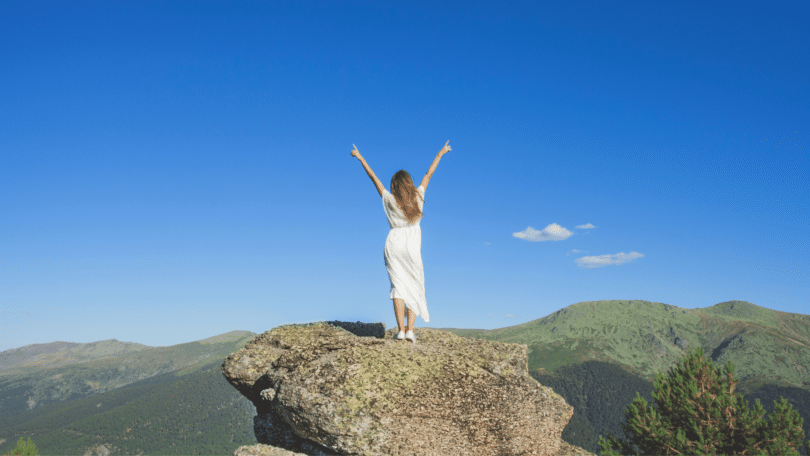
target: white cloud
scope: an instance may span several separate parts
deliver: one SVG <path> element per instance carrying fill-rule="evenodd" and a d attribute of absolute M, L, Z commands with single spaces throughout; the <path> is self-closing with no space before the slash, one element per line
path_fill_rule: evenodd
<path fill-rule="evenodd" d="M 591 229 L 596 227 L 590 223 L 588 223 L 588 224 L 576 226 L 576 228 L 581 229 Z"/>
<path fill-rule="evenodd" d="M 582 257 L 576 260 L 577 265 L 583 268 L 594 268 L 612 265 L 619 265 L 644 256 L 644 255 L 637 252 L 630 252 L 629 254 L 621 253 L 610 255 L 590 256 Z"/>
<path fill-rule="evenodd" d="M 582 251 L 577 249 L 573 249 L 569 252 L 574 253 L 587 253 L 587 251 Z M 567 256 L 571 254 L 570 253 L 566 253 Z"/>
<path fill-rule="evenodd" d="M 508 318 L 512 318 L 517 317 L 511 314 L 508 314 L 507 316 Z"/>
<path fill-rule="evenodd" d="M 536 230 L 529 226 L 525 231 L 513 233 L 513 236 L 530 241 L 545 241 L 550 240 L 557 241 L 566 239 L 572 235 L 573 233 L 565 228 L 555 223 L 552 223 L 546 227 L 541 231 Z"/>

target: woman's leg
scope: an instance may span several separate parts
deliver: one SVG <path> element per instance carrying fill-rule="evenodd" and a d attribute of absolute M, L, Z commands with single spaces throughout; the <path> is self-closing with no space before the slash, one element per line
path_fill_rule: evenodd
<path fill-rule="evenodd" d="M 406 331 L 412 331 L 415 323 L 416 317 L 416 315 L 414 311 L 409 308 L 407 310 L 407 327 Z"/>
<path fill-rule="evenodd" d="M 398 329 L 400 331 L 405 331 L 405 327 L 403 323 L 404 319 L 404 308 L 405 310 L 404 300 L 400 298 L 393 298 L 393 302 Z"/>

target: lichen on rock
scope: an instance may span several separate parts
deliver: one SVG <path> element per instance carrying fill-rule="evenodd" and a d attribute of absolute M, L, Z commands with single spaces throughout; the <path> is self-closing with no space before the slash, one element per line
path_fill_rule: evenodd
<path fill-rule="evenodd" d="M 529 376 L 527 370 L 527 346 L 460 337 L 448 332 L 427 328 L 416 328 L 417 343 L 394 340 L 395 329 L 387 331 L 384 338 L 358 336 L 333 322 L 319 322 L 314 324 L 281 326 L 261 334 L 225 360 L 221 370 L 229 382 L 255 404 L 258 413 L 254 428 L 259 442 L 295 452 L 307 448 L 306 454 L 430 455 L 558 454 L 561 449 L 561 433 L 573 414 L 573 408 L 561 397 Z"/>

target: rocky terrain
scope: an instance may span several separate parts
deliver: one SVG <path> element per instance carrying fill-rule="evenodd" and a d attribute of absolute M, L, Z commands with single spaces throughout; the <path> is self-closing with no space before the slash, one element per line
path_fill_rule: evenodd
<path fill-rule="evenodd" d="M 334 322 L 320 322 L 304 325 L 279 326 L 256 337 L 242 349 L 227 357 L 222 366 L 222 373 L 231 384 L 254 404 L 257 410 L 254 428 L 259 445 L 237 448 L 236 455 L 306 454 L 311 455 L 362 454 L 371 455 L 538 455 L 589 454 L 583 450 L 563 443 L 560 436 L 574 412 L 561 396 L 528 376 L 526 345 L 463 338 L 444 331 L 427 328 L 416 328 L 417 343 L 393 340 L 394 330 L 386 331 L 381 337 L 355 335 L 370 333 L 365 327 L 345 328 Z"/>

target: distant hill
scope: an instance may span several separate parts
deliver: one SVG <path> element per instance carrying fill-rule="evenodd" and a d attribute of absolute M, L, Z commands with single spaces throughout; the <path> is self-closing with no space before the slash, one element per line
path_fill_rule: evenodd
<path fill-rule="evenodd" d="M 8 371 L 15 370 L 12 375 L 19 374 L 28 370 L 34 371 L 44 368 L 56 368 L 92 360 L 116 357 L 147 349 L 162 348 L 167 347 L 156 347 L 130 342 L 121 342 L 116 339 L 86 343 L 64 342 L 60 341 L 43 344 L 33 344 L 0 352 L 0 375 L 5 375 Z M 232 331 L 195 342 L 192 342 L 207 345 L 226 342 L 236 342 L 256 333 L 245 331 Z"/>
<path fill-rule="evenodd" d="M 230 454 L 240 445 L 256 444 L 252 421 L 256 409 L 224 379 L 220 367 L 225 357 L 242 347 L 257 334 L 246 331 L 234 331 L 203 340 L 166 347 L 154 347 L 111 340 L 84 344 L 61 342 L 30 345 L 0 353 L 0 360 L 4 367 L 0 372 L 0 455 L 10 451 L 20 437 L 31 437 L 41 454 L 82 454 L 101 445 L 113 454 Z M 52 365 L 42 364 L 47 359 L 53 360 Z M 9 369 L 5 360 L 13 360 Z"/>
<path fill-rule="evenodd" d="M 136 343 L 120 342 L 115 339 L 89 343 L 54 342 L 45 344 L 34 344 L 0 352 L 0 375 L 4 372 L 14 368 L 21 369 L 30 369 L 51 368 L 69 365 L 89 360 L 110 357 L 146 349 L 151 347 Z"/>
<path fill-rule="evenodd" d="M 224 358 L 241 348 L 257 334 L 246 331 L 235 331 L 203 340 L 166 347 L 153 347 L 110 340 L 84 344 L 64 342 L 30 345 L 0 353 L 0 455 L 11 450 L 19 437 L 31 437 L 42 454 L 83 454 L 102 445 L 113 454 L 231 454 L 237 446 L 256 444 L 252 430 L 253 406 L 226 381 L 219 370 Z M 519 325 L 491 330 L 442 328 L 457 335 L 529 345 L 529 370 L 540 383 L 551 387 L 576 409 L 562 436 L 565 441 L 598 454 L 595 440 L 608 432 L 618 437 L 625 437 L 621 429 L 625 410 L 637 391 L 650 402 L 655 373 L 668 371 L 691 348 L 699 346 L 721 367 L 729 360 L 736 366 L 735 377 L 741 380 L 738 389 L 753 408 L 753 398 L 759 398 L 765 410 L 773 410 L 773 401 L 783 395 L 804 419 L 805 436 L 810 438 L 810 320 L 810 316 L 775 311 L 743 301 L 729 301 L 705 308 L 685 309 L 661 303 L 619 300 L 579 302 L 539 319 Z"/>
<path fill-rule="evenodd" d="M 36 445 L 40 455 L 77 455 L 94 454 L 231 455 L 238 446 L 256 444 L 253 428 L 253 418 L 256 414 L 255 408 L 227 382 L 221 372 L 221 359 L 180 376 L 170 373 L 159 374 L 114 390 L 87 397 L 53 403 L 11 416 L 0 416 L 0 455 L 14 449 L 17 440 L 30 438 Z"/>

